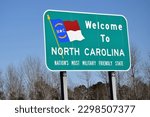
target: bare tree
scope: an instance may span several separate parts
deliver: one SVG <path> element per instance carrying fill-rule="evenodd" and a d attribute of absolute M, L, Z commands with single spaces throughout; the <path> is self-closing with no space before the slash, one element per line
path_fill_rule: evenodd
<path fill-rule="evenodd" d="M 39 79 L 38 78 L 42 77 L 42 66 L 40 60 L 37 58 L 30 57 L 26 58 L 21 67 L 21 70 L 23 74 L 25 84 L 27 88 L 26 91 L 27 91 L 26 94 L 28 95 L 28 99 L 29 97 L 30 92 L 35 92 L 35 90 L 36 90 L 34 86 L 35 82 Z"/>
<path fill-rule="evenodd" d="M 46 69 L 43 66 L 38 58 L 28 57 L 24 62 L 22 66 L 22 71 L 24 75 L 25 76 L 23 76 L 26 83 L 25 83 L 27 88 L 26 90 L 27 96 L 28 94 L 28 99 L 57 99 L 59 98 L 58 87 L 59 81 L 58 83 L 58 78 L 57 74 L 51 72 Z"/>
<path fill-rule="evenodd" d="M 87 90 L 86 94 L 86 98 L 89 99 L 90 99 L 90 94 L 89 87 L 90 87 L 92 82 L 91 81 L 91 72 L 87 71 L 82 72 L 83 75 L 82 80 L 84 80 L 86 83 Z"/>
<path fill-rule="evenodd" d="M 130 96 L 130 99 L 137 99 L 137 93 L 136 92 L 137 90 L 136 77 L 137 79 L 140 71 L 139 70 L 140 58 L 138 49 L 134 46 L 132 46 L 131 51 L 131 68 L 127 74 L 128 79 L 129 77 L 129 82 L 128 83 L 131 88 L 131 90 L 130 94 L 126 94 Z"/>
<path fill-rule="evenodd" d="M 83 80 L 86 82 L 86 86 L 88 89 L 91 85 L 91 72 L 87 71 L 82 72 L 83 75 L 82 80 Z"/>
<path fill-rule="evenodd" d="M 2 78 L 2 72 L 0 70 L 0 99 L 5 99 L 4 88 L 4 82 Z"/>
<path fill-rule="evenodd" d="M 150 99 L 150 54 L 149 52 L 148 58 L 144 64 L 144 76 L 148 86 L 148 93 L 147 91 L 148 95 L 148 99 Z"/>
<path fill-rule="evenodd" d="M 136 98 L 137 100 L 141 100 L 148 99 L 148 92 L 147 94 L 148 91 L 147 84 L 146 84 L 143 82 L 141 77 L 139 77 L 135 79 L 136 89 L 136 95 L 137 93 Z"/>
<path fill-rule="evenodd" d="M 98 72 L 98 76 L 99 76 L 101 81 L 105 84 L 104 87 L 104 92 L 106 92 L 106 94 L 104 98 L 105 99 L 109 99 L 109 85 L 108 76 L 108 72 L 104 71 L 100 71 L 102 72 Z"/>
<path fill-rule="evenodd" d="M 85 85 L 81 85 L 79 86 L 74 88 L 74 99 L 77 100 L 84 100 L 89 99 L 87 92 L 87 89 Z"/>
<path fill-rule="evenodd" d="M 59 96 L 57 95 L 59 95 L 56 89 L 52 87 L 51 87 L 42 77 L 38 79 L 34 84 L 35 90 L 34 91 L 30 91 L 30 98 L 32 99 L 45 100 L 46 98 L 46 100 L 50 99 L 51 100 L 56 99 L 54 100 L 58 99 Z"/>
<path fill-rule="evenodd" d="M 6 76 L 7 80 L 6 79 L 7 83 L 6 85 L 7 89 L 7 93 L 8 99 L 13 99 L 11 100 L 20 99 L 25 99 L 24 91 L 24 87 L 22 81 L 22 80 L 19 73 L 17 72 L 16 68 L 12 65 L 10 65 L 7 70 Z"/>
<path fill-rule="evenodd" d="M 128 78 L 126 77 L 124 76 L 126 76 L 126 72 L 117 72 L 115 73 L 117 84 L 116 82 L 117 86 L 117 99 L 129 99 L 129 95 L 128 91 L 130 90 L 125 90 L 127 89 L 123 86 L 127 85 L 128 80 L 127 82 Z M 122 88 L 123 87 L 125 88 Z M 125 92 L 127 93 L 124 93 Z"/>

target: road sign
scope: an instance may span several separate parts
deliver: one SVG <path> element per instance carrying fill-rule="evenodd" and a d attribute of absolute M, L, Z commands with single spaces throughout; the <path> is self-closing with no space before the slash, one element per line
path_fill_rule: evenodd
<path fill-rule="evenodd" d="M 43 16 L 45 43 L 45 53 L 46 63 L 47 67 L 51 70 L 104 70 L 111 71 L 128 70 L 130 67 L 130 56 L 129 45 L 128 32 L 127 21 L 125 17 L 121 15 L 100 14 L 94 13 L 89 13 L 77 12 L 67 11 L 47 10 Z"/>

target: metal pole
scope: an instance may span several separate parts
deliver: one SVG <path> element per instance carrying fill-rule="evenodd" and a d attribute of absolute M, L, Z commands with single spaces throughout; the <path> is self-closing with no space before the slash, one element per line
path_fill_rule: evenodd
<path fill-rule="evenodd" d="M 112 71 L 108 71 L 109 84 L 110 88 L 110 99 L 113 100 L 113 96 L 112 83 Z"/>
<path fill-rule="evenodd" d="M 117 85 L 116 81 L 115 72 L 113 72 L 112 75 L 112 83 L 113 95 L 113 99 L 116 100 L 117 100 Z"/>
<path fill-rule="evenodd" d="M 110 99 L 113 100 L 117 100 L 116 86 L 116 83 L 115 72 L 111 71 L 108 71 L 109 82 L 110 90 Z"/>
<path fill-rule="evenodd" d="M 67 75 L 66 71 L 60 71 L 60 77 L 61 91 L 61 99 L 64 100 L 68 100 L 68 96 L 67 83 Z"/>

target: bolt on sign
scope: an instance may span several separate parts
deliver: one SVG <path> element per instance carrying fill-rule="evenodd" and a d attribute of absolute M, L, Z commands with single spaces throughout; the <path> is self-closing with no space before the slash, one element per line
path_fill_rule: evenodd
<path fill-rule="evenodd" d="M 104 70 L 111 71 L 128 70 L 130 67 L 130 57 L 128 33 L 127 21 L 125 17 L 121 15 L 113 15 L 107 14 L 91 13 L 75 12 L 69 11 L 47 10 L 43 16 L 45 43 L 45 53 L 46 63 L 47 67 L 51 70 Z"/>

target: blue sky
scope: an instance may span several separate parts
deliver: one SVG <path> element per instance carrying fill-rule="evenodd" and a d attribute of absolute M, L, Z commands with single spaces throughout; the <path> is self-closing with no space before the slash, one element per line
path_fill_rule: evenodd
<path fill-rule="evenodd" d="M 10 64 L 14 64 L 17 65 L 21 63 L 25 58 L 29 56 L 38 57 L 44 62 L 45 58 L 44 57 L 44 46 L 43 25 L 42 16 L 45 10 L 49 9 L 66 10 L 88 12 L 115 14 L 121 14 L 125 16 L 128 21 L 129 35 L 130 42 L 134 43 L 139 49 L 142 55 L 145 56 L 150 50 L 150 41 L 149 37 L 150 31 L 149 26 L 150 28 L 150 1 L 148 0 L 142 1 L 144 0 L 114 0 L 110 1 L 106 0 L 63 0 L 64 1 L 56 0 L 52 1 L 52 0 L 47 1 L 39 0 L 16 0 L 10 1 L 6 0 L 2 0 L 0 3 L 0 69 L 3 70 Z"/>

